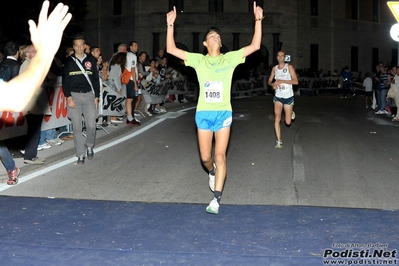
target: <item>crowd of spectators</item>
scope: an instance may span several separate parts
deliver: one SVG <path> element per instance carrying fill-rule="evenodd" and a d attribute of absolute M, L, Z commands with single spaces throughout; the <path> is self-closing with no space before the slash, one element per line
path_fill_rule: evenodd
<path fill-rule="evenodd" d="M 169 65 L 168 56 L 161 48 L 158 53 L 151 58 L 145 50 L 136 52 L 138 58 L 137 67 L 139 71 L 139 87 L 142 91 L 133 102 L 134 118 L 139 122 L 137 118 L 145 114 L 149 116 L 166 112 L 165 103 L 169 101 L 181 103 L 188 102 L 183 91 L 187 91 L 188 80 L 194 85 L 196 81 L 196 76 L 180 62 L 172 60 Z M 58 78 L 62 73 L 63 64 L 67 58 L 74 54 L 74 47 L 63 47 L 55 58 L 47 78 L 40 91 L 41 96 L 24 111 L 28 126 L 26 135 L 22 137 L 24 143 L 18 146 L 26 164 L 44 164 L 47 159 L 38 157 L 36 152 L 62 145 L 66 141 L 73 140 L 73 128 L 71 124 L 57 128 L 41 130 L 41 122 L 45 116 L 51 115 L 49 107 L 49 98 Z M 100 47 L 86 43 L 85 53 L 95 58 L 101 81 L 105 86 L 110 86 L 117 93 L 126 97 L 126 86 L 121 83 L 120 76 L 126 65 L 126 55 L 129 47 L 125 44 L 120 44 L 117 51 L 108 60 L 104 59 Z M 5 46 L 4 52 L 0 52 L 0 63 L 12 62 L 15 77 L 27 67 L 20 67 L 29 64 L 30 59 L 34 56 L 34 46 L 30 43 L 22 45 L 10 41 Z M 115 127 L 126 118 L 126 114 L 122 116 L 98 116 L 97 125 Z M 175 95 L 169 94 L 170 90 L 183 92 Z"/>

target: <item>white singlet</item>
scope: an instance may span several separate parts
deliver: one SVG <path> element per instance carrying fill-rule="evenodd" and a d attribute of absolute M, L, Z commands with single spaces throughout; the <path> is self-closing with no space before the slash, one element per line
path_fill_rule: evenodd
<path fill-rule="evenodd" d="M 293 96 L 294 96 L 293 90 L 292 88 L 292 84 L 287 84 L 283 83 L 281 84 L 280 84 L 278 89 L 275 92 L 275 96 L 279 98 L 289 98 Z M 279 69 L 277 64 L 275 67 L 275 79 L 278 80 L 292 80 L 291 76 L 289 72 L 288 64 L 286 63 L 282 69 Z"/>

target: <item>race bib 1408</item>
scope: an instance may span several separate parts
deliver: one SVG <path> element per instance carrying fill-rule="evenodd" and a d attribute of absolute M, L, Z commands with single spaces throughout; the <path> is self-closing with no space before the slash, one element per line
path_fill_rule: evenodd
<path fill-rule="evenodd" d="M 222 102 L 223 100 L 223 82 L 219 81 L 208 81 L 204 83 L 205 95 L 205 102 L 212 103 L 218 102 Z"/>

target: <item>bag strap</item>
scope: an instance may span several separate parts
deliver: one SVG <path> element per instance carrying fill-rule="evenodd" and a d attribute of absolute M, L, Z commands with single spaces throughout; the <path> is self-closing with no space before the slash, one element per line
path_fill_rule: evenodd
<path fill-rule="evenodd" d="M 92 83 L 85 70 L 84 70 L 82 65 L 81 65 L 80 61 L 75 59 L 72 55 L 71 57 L 75 62 L 78 66 L 86 78 L 92 90 L 93 94 L 95 94 Z M 79 63 L 77 62 L 78 61 L 79 61 Z"/>

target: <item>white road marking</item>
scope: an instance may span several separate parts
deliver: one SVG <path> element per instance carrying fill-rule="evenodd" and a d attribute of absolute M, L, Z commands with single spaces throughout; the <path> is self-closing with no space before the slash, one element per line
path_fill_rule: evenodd
<path fill-rule="evenodd" d="M 305 181 L 305 177 L 304 164 L 302 163 L 296 162 L 295 159 L 293 163 L 294 173 L 294 181 L 300 181 L 304 182 Z"/>
<path fill-rule="evenodd" d="M 294 182 L 296 181 L 300 181 L 304 182 L 305 180 L 305 170 L 304 163 L 300 162 L 302 161 L 302 149 L 301 145 L 295 144 L 293 146 L 293 176 Z"/>
<path fill-rule="evenodd" d="M 175 112 L 168 112 L 163 115 L 158 117 L 160 119 L 154 121 L 149 124 L 130 134 L 113 141 L 109 143 L 99 147 L 95 149 L 95 153 L 97 153 L 135 137 L 141 134 L 164 121 L 169 118 L 175 118 L 182 115 L 187 114 L 184 112 L 195 108 L 197 107 L 191 107 Z M 19 185 L 20 184 L 42 175 L 72 163 L 76 160 L 76 156 L 69 158 L 62 161 L 53 165 L 46 167 L 35 172 L 29 174 L 20 178 L 18 184 L 13 186 L 8 185 L 4 183 L 0 185 L 0 192 L 11 188 Z"/>
<path fill-rule="evenodd" d="M 302 155 L 302 150 L 301 145 L 295 144 L 294 143 L 293 149 L 294 157 L 301 157 Z"/>

